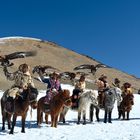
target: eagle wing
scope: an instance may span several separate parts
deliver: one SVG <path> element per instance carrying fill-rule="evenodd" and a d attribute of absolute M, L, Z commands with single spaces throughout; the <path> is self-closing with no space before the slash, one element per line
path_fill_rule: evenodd
<path fill-rule="evenodd" d="M 98 64 L 94 67 L 101 68 L 108 68 L 110 67 L 106 65 L 99 63 L 101 64 Z"/>
<path fill-rule="evenodd" d="M 74 70 L 89 69 L 91 69 L 91 65 L 89 64 L 85 64 L 78 66 L 73 69 Z"/>
<path fill-rule="evenodd" d="M 16 52 L 6 55 L 5 54 L 5 59 L 8 60 L 17 59 L 18 58 L 22 58 L 27 57 L 34 56 L 38 53 L 35 51 L 27 51 L 25 52 Z"/>
<path fill-rule="evenodd" d="M 76 74 L 72 72 L 62 72 L 61 74 L 60 72 L 60 77 L 70 78 L 70 80 L 74 79 L 76 76 Z"/>
<path fill-rule="evenodd" d="M 60 71 L 58 69 L 48 65 L 43 66 L 39 65 L 40 66 L 36 66 L 34 67 L 32 73 L 33 71 L 33 75 L 36 71 L 38 74 L 41 70 L 42 73 L 48 73 L 49 71 L 52 72 L 52 70 L 56 71 Z"/>

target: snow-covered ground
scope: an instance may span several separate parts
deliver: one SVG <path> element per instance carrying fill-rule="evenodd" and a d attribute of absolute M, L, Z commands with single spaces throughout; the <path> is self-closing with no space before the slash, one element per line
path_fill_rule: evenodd
<path fill-rule="evenodd" d="M 49 123 L 47 126 L 44 122 L 39 129 L 37 126 L 36 121 L 36 110 L 33 110 L 32 118 L 29 111 L 27 116 L 26 123 L 26 130 L 25 128 L 26 133 L 21 133 L 21 120 L 20 122 L 21 117 L 18 117 L 17 123 L 14 131 L 14 135 L 10 135 L 8 134 L 9 130 L 7 130 L 7 125 L 5 131 L 0 131 L 0 140 L 28 140 L 26 139 L 33 140 L 40 140 L 38 139 L 47 140 L 76 140 L 74 139 L 81 140 L 140 140 L 140 95 L 135 95 L 135 103 L 132 110 L 130 114 L 130 119 L 129 121 L 125 120 L 126 121 L 118 120 L 117 117 L 117 110 L 116 105 L 113 111 L 113 117 L 112 124 L 108 123 L 103 123 L 103 121 L 104 111 L 100 111 L 100 115 L 101 121 L 97 122 L 95 117 L 93 123 L 90 123 L 88 119 L 89 117 L 87 114 L 87 124 L 85 125 L 81 125 L 83 124 L 78 125 L 76 124 L 77 118 L 77 112 L 71 111 L 69 111 L 66 117 L 66 124 L 60 123 L 59 123 L 57 128 L 51 128 Z M 72 91 L 73 87 L 69 85 L 62 85 L 62 87 L 66 89 L 70 89 Z M 45 91 L 40 91 L 39 96 L 40 97 L 45 95 Z M 0 130 L 2 126 L 2 118 L 0 114 Z M 2 91 L 0 91 L 0 95 L 2 95 Z"/>

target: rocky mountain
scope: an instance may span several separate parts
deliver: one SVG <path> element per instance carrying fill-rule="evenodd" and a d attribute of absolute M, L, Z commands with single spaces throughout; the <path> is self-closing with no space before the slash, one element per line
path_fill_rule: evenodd
<path fill-rule="evenodd" d="M 6 38 L 0 38 L 0 55 L 3 55 L 18 51 L 37 51 L 37 55 L 35 57 L 31 57 L 18 59 L 13 60 L 14 64 L 10 69 L 9 67 L 9 71 L 13 72 L 13 71 L 17 70 L 18 66 L 23 63 L 28 63 L 31 67 L 32 68 L 37 65 L 50 65 L 54 67 L 59 69 L 61 72 L 68 71 L 73 72 L 73 68 L 79 65 L 84 64 L 96 64 L 100 63 L 100 62 L 86 55 L 79 54 L 71 50 L 65 48 L 53 42 L 39 39 L 23 37 L 8 37 Z M 125 82 L 130 82 L 135 90 L 139 89 L 140 87 L 140 79 L 136 77 L 123 72 L 114 68 L 106 68 L 102 69 L 99 69 L 94 77 L 91 73 L 87 78 L 87 87 L 90 88 L 96 88 L 94 84 L 94 81 L 97 76 L 97 78 L 102 74 L 104 74 L 108 76 L 109 83 L 111 84 L 114 78 L 116 78 L 116 77 L 120 79 L 122 84 Z M 2 68 L 0 68 L 0 76 L 1 74 L 0 83 L 0 90 L 4 90 L 10 87 L 12 83 L 6 79 L 3 73 Z M 41 89 L 45 89 L 46 87 L 43 83 L 39 83 L 41 82 L 35 80 L 35 84 L 37 88 Z M 71 82 L 69 81 L 61 81 L 64 82 Z M 32 75 L 36 77 L 38 76 L 36 75 Z"/>

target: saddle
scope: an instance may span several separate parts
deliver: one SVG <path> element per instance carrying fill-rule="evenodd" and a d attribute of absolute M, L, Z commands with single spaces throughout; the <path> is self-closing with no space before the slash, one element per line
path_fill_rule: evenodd
<path fill-rule="evenodd" d="M 44 104 L 50 104 L 50 100 L 46 94 L 44 101 Z"/>

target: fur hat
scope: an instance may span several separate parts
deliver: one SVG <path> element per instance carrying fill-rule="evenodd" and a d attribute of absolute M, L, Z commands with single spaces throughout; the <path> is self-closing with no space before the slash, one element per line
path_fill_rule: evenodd
<path fill-rule="evenodd" d="M 127 82 L 122 85 L 126 88 L 130 88 L 131 86 L 131 84 Z"/>
<path fill-rule="evenodd" d="M 115 78 L 114 81 L 115 84 L 119 84 L 120 82 L 121 81 L 117 78 Z"/>

